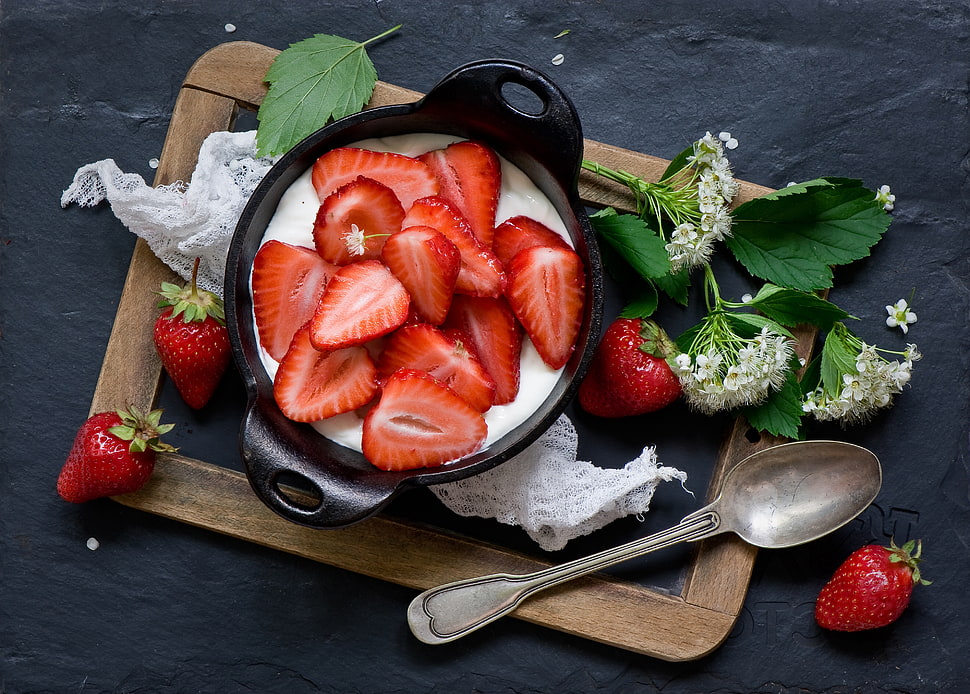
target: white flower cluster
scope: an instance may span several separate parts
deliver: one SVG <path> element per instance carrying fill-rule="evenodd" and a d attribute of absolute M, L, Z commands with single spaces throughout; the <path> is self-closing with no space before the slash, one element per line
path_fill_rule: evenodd
<path fill-rule="evenodd" d="M 742 406 L 758 404 L 767 397 L 770 388 L 779 388 L 786 380 L 793 354 L 792 341 L 764 326 L 759 334 L 748 340 L 718 340 L 704 352 L 694 355 L 682 353 L 675 358 L 675 370 L 689 404 L 702 413 L 709 414 Z"/>
<path fill-rule="evenodd" d="M 731 227 L 730 205 L 740 186 L 734 178 L 728 159 L 724 155 L 722 140 L 737 146 L 737 141 L 726 131 L 715 137 L 708 131 L 704 137 L 694 143 L 693 154 L 689 159 L 696 172 L 696 189 L 699 218 L 683 221 L 675 227 L 666 246 L 672 267 L 675 272 L 685 267 L 693 267 L 707 263 L 713 251 L 713 243 L 729 235 Z"/>
<path fill-rule="evenodd" d="M 802 409 L 820 421 L 838 420 L 848 424 L 867 421 L 877 410 L 889 406 L 892 400 L 910 380 L 913 363 L 922 357 L 915 344 L 909 344 L 903 355 L 903 361 L 889 361 L 880 354 L 875 347 L 863 342 L 855 363 L 855 371 L 842 373 L 842 388 L 836 396 L 831 395 L 821 386 L 807 394 L 803 400 Z"/>

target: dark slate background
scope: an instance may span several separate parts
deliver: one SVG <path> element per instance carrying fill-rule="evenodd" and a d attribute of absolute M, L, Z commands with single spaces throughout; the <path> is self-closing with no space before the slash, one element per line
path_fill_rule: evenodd
<path fill-rule="evenodd" d="M 0 692 L 921 692 L 964 691 L 970 679 L 966 593 L 970 540 L 967 450 L 967 261 L 968 49 L 970 11 L 965 3 L 922 0 L 787 2 L 448 2 L 399 0 L 307 2 L 5 0 L 0 8 L 0 297 Z M 401 22 L 405 28 L 370 51 L 382 79 L 423 92 L 460 63 L 493 56 L 524 61 L 548 72 L 575 101 L 588 137 L 667 158 L 707 131 L 730 130 L 742 143 L 730 156 L 739 177 L 773 187 L 822 175 L 856 176 L 872 189 L 888 182 L 898 197 L 893 226 L 869 259 L 839 271 L 832 299 L 861 319 L 853 326 L 865 339 L 894 349 L 914 340 L 926 355 L 896 407 L 864 427 L 812 431 L 868 445 L 883 461 L 886 482 L 874 506 L 844 530 L 804 548 L 760 553 L 738 626 L 720 649 L 698 662 L 671 664 L 508 619 L 449 646 L 428 647 L 411 638 L 403 616 L 413 591 L 101 501 L 74 507 L 54 492 L 55 477 L 90 403 L 134 240 L 107 208 L 61 210 L 58 198 L 80 165 L 108 157 L 151 180 L 180 82 L 195 58 L 227 40 L 252 40 L 281 49 L 318 31 L 363 40 Z M 922 537 L 931 587 L 918 589 L 910 609 L 894 627 L 862 635 L 822 634 L 811 620 L 814 597 L 835 566 L 856 546 Z M 622 465 L 646 443 L 658 443 L 662 461 L 690 471 L 692 487 L 701 492 L 723 421 L 703 421 L 677 406 L 658 417 L 587 431 L 592 422 L 577 414 L 585 453 L 606 465 Z M 184 453 L 236 467 L 235 437 L 243 389 L 230 376 L 209 409 L 188 413 L 167 390 L 162 397 Z M 696 503 L 676 487 L 664 487 L 643 524 L 631 519 L 571 545 L 563 558 L 673 523 Z M 421 496 L 391 511 L 419 515 L 429 505 L 438 523 L 537 552 L 519 532 L 484 521 L 460 522 Z M 650 585 L 675 587 L 686 552 L 670 551 L 617 572 Z M 910 296 L 920 319 L 906 338 L 884 326 L 885 305 Z M 92 553 L 84 542 L 94 535 L 102 546 Z M 686 320 L 674 311 L 665 318 L 674 326 Z"/>

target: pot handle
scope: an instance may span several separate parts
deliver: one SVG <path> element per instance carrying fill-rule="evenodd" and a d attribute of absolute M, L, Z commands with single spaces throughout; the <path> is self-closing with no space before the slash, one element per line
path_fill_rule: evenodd
<path fill-rule="evenodd" d="M 249 407 L 243 422 L 240 440 L 241 452 L 249 481 L 258 497 L 276 513 L 293 522 L 311 527 L 336 528 L 347 526 L 373 515 L 399 491 L 399 482 L 386 474 L 373 474 L 356 467 L 352 459 L 361 454 L 331 442 L 302 425 L 289 420 L 271 408 L 261 407 L 259 399 Z M 327 460 L 335 460 L 333 465 L 326 465 Z"/>
<path fill-rule="evenodd" d="M 514 143 L 546 166 L 555 179 L 574 185 L 578 179 L 584 143 L 581 125 L 577 111 L 569 98 L 548 76 L 533 67 L 512 61 L 482 60 L 461 66 L 442 79 L 420 102 L 422 113 L 436 113 L 443 123 L 464 120 L 475 122 L 492 141 Z M 487 118 L 482 114 L 501 114 L 501 118 Z"/>

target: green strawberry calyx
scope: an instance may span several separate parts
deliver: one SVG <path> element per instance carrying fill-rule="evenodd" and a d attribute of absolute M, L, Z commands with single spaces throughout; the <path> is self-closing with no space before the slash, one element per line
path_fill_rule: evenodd
<path fill-rule="evenodd" d="M 639 333 L 643 341 L 639 347 L 640 350 L 655 357 L 666 360 L 674 358 L 680 351 L 677 346 L 658 323 L 649 319 L 642 319 Z"/>
<path fill-rule="evenodd" d="M 200 260 L 197 256 L 194 263 L 190 282 L 182 286 L 167 282 L 161 283 L 161 289 L 158 293 L 162 298 L 158 304 L 159 308 L 173 307 L 171 319 L 181 315 L 185 323 L 198 322 L 204 322 L 210 316 L 220 324 L 225 325 L 225 311 L 222 299 L 212 292 L 201 289 L 197 286 L 197 278 Z"/>
<path fill-rule="evenodd" d="M 918 565 L 921 561 L 922 546 L 921 541 L 911 540 L 907 542 L 901 547 L 896 546 L 894 540 L 891 540 L 890 546 L 885 548 L 889 553 L 889 561 L 892 563 L 902 563 L 910 568 L 914 584 L 928 585 L 932 582 L 922 578 L 920 570 Z"/>
<path fill-rule="evenodd" d="M 160 424 L 163 411 L 159 408 L 146 413 L 132 405 L 127 409 L 120 409 L 115 412 L 121 418 L 121 424 L 108 428 L 109 433 L 122 440 L 130 442 L 129 450 L 134 453 L 144 452 L 148 450 L 159 452 L 176 452 L 176 448 L 166 443 L 161 442 L 160 437 L 172 430 L 175 424 Z"/>

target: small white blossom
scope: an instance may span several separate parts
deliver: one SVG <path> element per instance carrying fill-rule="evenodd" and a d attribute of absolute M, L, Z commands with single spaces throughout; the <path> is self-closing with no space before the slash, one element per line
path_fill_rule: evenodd
<path fill-rule="evenodd" d="M 917 316 L 910 308 L 905 299 L 899 299 L 895 305 L 887 305 L 885 308 L 888 314 L 886 321 L 887 326 L 891 328 L 899 327 L 905 335 L 908 333 L 909 325 L 913 323 L 917 322 Z"/>
<path fill-rule="evenodd" d="M 878 190 L 876 194 L 875 200 L 883 205 L 883 208 L 887 211 L 893 210 L 896 196 L 891 193 L 890 185 L 882 185 Z"/>
<path fill-rule="evenodd" d="M 363 255 L 366 251 L 366 236 L 364 230 L 360 229 L 357 224 L 352 223 L 350 229 L 342 237 L 346 245 L 348 251 L 351 256 L 358 256 Z"/>

